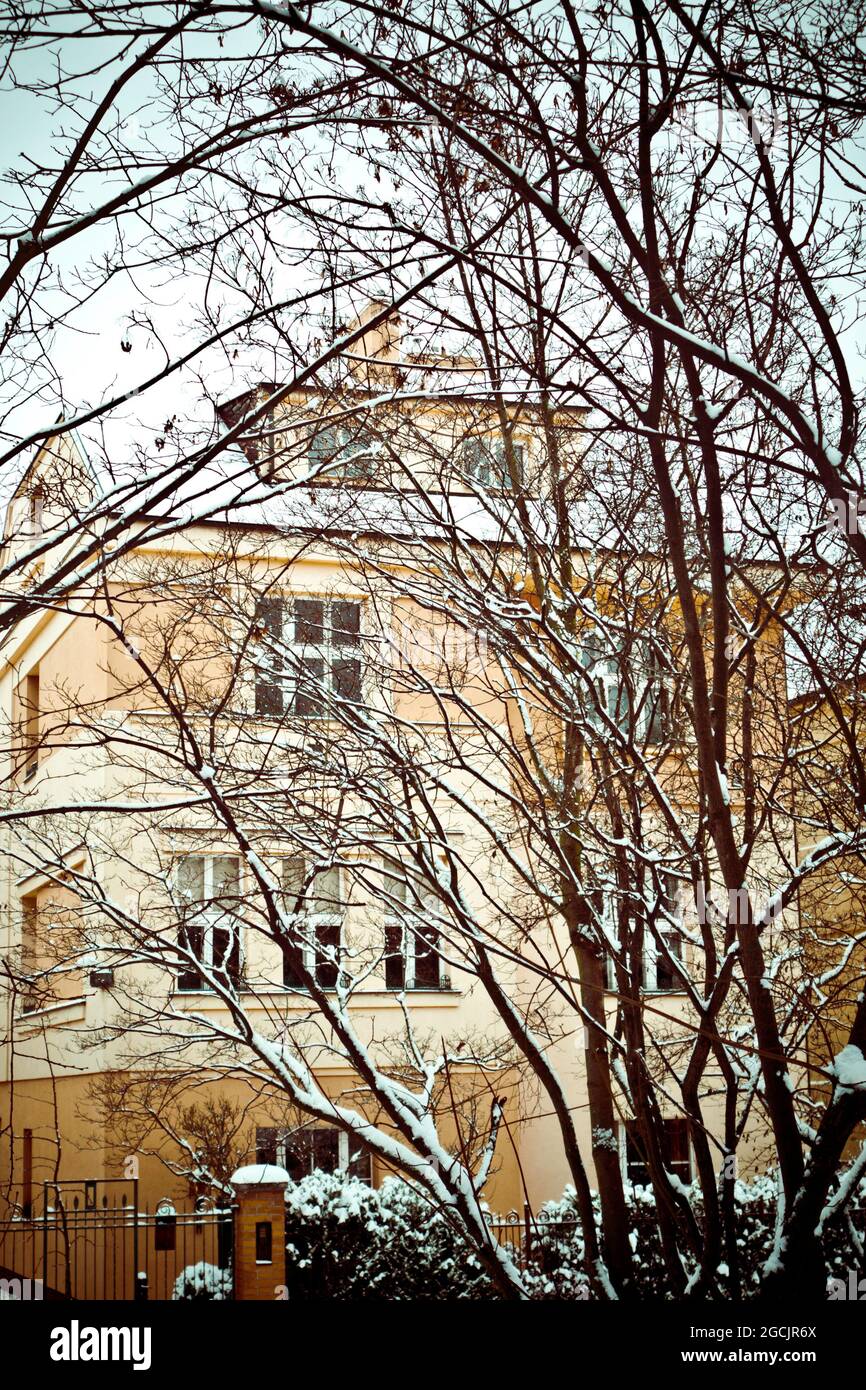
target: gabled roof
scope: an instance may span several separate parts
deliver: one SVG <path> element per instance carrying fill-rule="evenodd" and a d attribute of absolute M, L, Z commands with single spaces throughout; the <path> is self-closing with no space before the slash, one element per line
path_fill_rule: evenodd
<path fill-rule="evenodd" d="M 60 441 L 67 452 L 67 467 L 80 475 L 82 482 L 86 482 L 91 491 L 89 495 L 102 495 L 104 490 L 98 471 L 94 466 L 80 433 L 73 429 L 58 432 L 45 440 L 35 451 L 32 458 L 5 497 L 5 506 L 1 498 L 0 504 L 3 508 L 3 523 L 2 540 L 4 544 L 11 538 L 14 519 L 14 505 L 18 499 L 30 492 L 35 477 L 50 483 L 52 472 L 57 473 L 59 469 L 59 450 L 56 446 L 56 441 Z M 60 416 L 56 423 L 61 426 L 64 418 Z M 64 482 L 68 483 L 69 477 L 65 473 Z"/>

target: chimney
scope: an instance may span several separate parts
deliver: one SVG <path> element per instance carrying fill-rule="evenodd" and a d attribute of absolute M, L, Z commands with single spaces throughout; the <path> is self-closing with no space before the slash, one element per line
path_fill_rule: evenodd
<path fill-rule="evenodd" d="M 394 364 L 398 363 L 401 338 L 401 319 L 396 310 L 380 323 L 372 327 L 357 340 L 347 354 L 353 374 L 359 382 L 370 386 L 395 385 L 397 377 Z M 369 322 L 388 307 L 384 301 L 374 300 L 368 303 L 356 318 L 351 320 L 348 326 L 350 331 Z"/>

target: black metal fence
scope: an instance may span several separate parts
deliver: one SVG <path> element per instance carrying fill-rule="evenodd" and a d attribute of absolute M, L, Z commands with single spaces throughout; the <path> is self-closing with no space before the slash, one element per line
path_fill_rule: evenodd
<path fill-rule="evenodd" d="M 531 1260 L 543 1266 L 547 1256 L 557 1242 L 571 1242 L 578 1237 L 580 1228 L 578 1220 L 548 1219 L 544 1213 L 533 1214 L 527 1205 L 522 1214 L 513 1211 L 504 1216 L 493 1217 L 490 1222 L 491 1231 L 498 1242 L 510 1249 L 516 1262 L 523 1267 Z"/>
<path fill-rule="evenodd" d="M 31 1210 L 17 1212 L 0 1223 L 0 1293 L 5 1298 L 58 1298 L 101 1301 L 168 1300 L 180 1293 L 179 1279 L 188 1296 L 230 1295 L 233 1216 L 231 1208 L 217 1208 L 200 1200 L 187 1206 L 165 1199 L 152 1210 L 139 1204 L 138 1180 L 108 1179 L 82 1182 L 46 1182 Z"/>

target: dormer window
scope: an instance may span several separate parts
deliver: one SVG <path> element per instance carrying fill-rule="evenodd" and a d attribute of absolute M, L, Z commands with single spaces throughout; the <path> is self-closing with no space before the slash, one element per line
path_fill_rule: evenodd
<path fill-rule="evenodd" d="M 37 486 L 30 492 L 28 500 L 28 526 L 27 533 L 30 538 L 37 539 L 41 537 L 43 532 L 43 520 L 44 494 L 42 488 Z"/>
<path fill-rule="evenodd" d="M 343 424 L 319 427 L 311 439 L 308 450 L 308 459 L 311 473 L 332 478 L 356 480 L 369 478 L 373 472 L 379 451 L 378 441 L 372 432 L 356 423 Z"/>
<path fill-rule="evenodd" d="M 506 447 L 502 440 L 490 437 L 468 439 L 464 442 L 461 457 L 462 472 L 466 479 L 484 488 L 505 489 L 512 487 L 508 465 Z M 522 444 L 512 441 L 512 448 L 518 472 L 521 477 L 523 473 L 524 449 Z"/>

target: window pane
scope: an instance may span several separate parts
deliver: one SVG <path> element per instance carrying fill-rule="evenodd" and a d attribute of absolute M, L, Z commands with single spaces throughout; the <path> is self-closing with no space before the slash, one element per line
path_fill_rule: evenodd
<path fill-rule="evenodd" d="M 281 873 L 284 896 L 284 910 L 293 916 L 303 914 L 307 907 L 307 901 L 304 895 L 305 885 L 305 861 L 298 855 L 283 860 Z M 283 986 L 290 988 L 306 988 L 301 971 L 303 963 L 303 948 L 301 942 L 295 937 L 290 941 L 282 940 L 283 964 Z"/>
<path fill-rule="evenodd" d="M 505 487 L 510 485 L 510 476 L 508 468 L 505 444 L 501 438 L 491 437 L 466 441 L 463 450 L 463 468 L 465 473 L 483 486 Z M 522 472 L 524 450 L 521 444 L 512 442 L 515 462 L 518 472 Z"/>
<path fill-rule="evenodd" d="M 322 1129 L 313 1130 L 310 1134 L 310 1145 L 313 1169 L 317 1169 L 331 1173 L 336 1172 L 339 1165 L 339 1132 L 334 1129 Z"/>
<path fill-rule="evenodd" d="M 403 989 L 405 985 L 405 962 L 403 950 L 403 934 L 402 925 L 398 922 L 390 922 L 385 924 L 385 981 L 387 989 Z"/>
<path fill-rule="evenodd" d="M 204 906 L 204 859 L 199 855 L 189 855 L 178 861 L 178 890 L 188 903 L 184 916 L 191 915 Z M 204 946 L 206 942 L 202 920 L 191 917 L 178 928 L 178 944 L 182 951 L 188 951 L 198 960 L 204 961 Z M 183 965 L 178 971 L 178 990 L 200 990 L 204 985 L 202 974 L 191 965 Z"/>
<path fill-rule="evenodd" d="M 295 693 L 294 708 L 298 716 L 311 717 L 321 715 L 323 708 L 323 685 L 325 669 L 324 659 L 320 658 L 304 659 L 299 665 L 299 688 Z"/>
<path fill-rule="evenodd" d="M 383 888 L 387 896 L 385 907 L 386 912 L 392 914 L 399 911 L 401 905 L 405 905 L 407 900 L 407 887 L 405 878 L 390 872 L 386 871 L 383 875 Z"/>
<path fill-rule="evenodd" d="M 341 871 L 337 865 L 318 872 L 314 879 L 311 897 L 312 903 L 312 911 L 317 914 L 332 915 L 339 912 L 341 908 Z"/>
<path fill-rule="evenodd" d="M 357 703 L 361 701 L 361 681 L 360 664 L 359 660 L 337 659 L 332 664 L 333 683 L 334 693 L 339 697 Z"/>
<path fill-rule="evenodd" d="M 659 991 L 671 991 L 679 988 L 678 978 L 674 974 L 673 968 L 660 951 L 656 961 L 656 974 L 655 989 Z"/>
<path fill-rule="evenodd" d="M 662 876 L 661 882 L 662 890 L 662 901 L 665 908 L 671 915 L 679 918 L 680 912 L 680 889 L 681 881 L 672 873 L 665 871 Z"/>
<path fill-rule="evenodd" d="M 305 864 L 303 858 L 293 856 L 283 860 L 282 867 L 282 885 L 286 900 L 285 905 L 286 910 L 293 913 L 302 911 L 304 906 L 303 896 L 305 884 Z"/>
<path fill-rule="evenodd" d="M 612 719 L 623 732 L 627 732 L 629 719 L 629 702 L 628 691 L 619 668 L 612 661 L 609 665 L 608 686 L 608 711 Z"/>
<path fill-rule="evenodd" d="M 425 924 L 415 932 L 415 960 L 414 983 L 416 988 L 425 988 L 434 989 L 439 987 L 440 975 L 440 958 L 438 953 L 439 939 L 439 929 L 431 924 Z"/>
<path fill-rule="evenodd" d="M 282 686 L 272 676 L 259 674 L 255 686 L 255 710 L 256 714 L 268 716 L 281 716 L 285 710 L 285 698 Z"/>
<path fill-rule="evenodd" d="M 311 439 L 308 450 L 308 455 L 311 465 L 315 467 L 321 467 L 330 463 L 336 456 L 340 448 L 340 437 L 339 432 L 334 426 L 327 426 L 319 429 Z"/>
<path fill-rule="evenodd" d="M 668 872 L 663 872 L 661 884 L 661 903 L 665 911 L 677 920 L 681 920 L 681 882 L 676 876 Z M 656 989 L 670 991 L 683 989 L 682 981 L 675 968 L 668 960 L 660 947 L 656 965 Z M 662 918 L 659 923 L 661 940 L 665 943 L 671 955 L 677 960 L 683 960 L 683 938 L 680 932 L 669 928 Z"/>
<path fill-rule="evenodd" d="M 335 646 L 357 646 L 360 639 L 360 604 L 347 601 L 334 601 L 331 606 L 331 619 L 332 641 Z"/>
<path fill-rule="evenodd" d="M 269 1127 L 257 1127 L 256 1132 L 256 1143 L 255 1150 L 256 1162 L 270 1164 L 276 1164 L 278 1160 L 277 1155 L 277 1129 Z"/>
<path fill-rule="evenodd" d="M 204 901 L 204 859 L 200 856 L 189 856 L 179 860 L 177 868 L 177 880 L 179 891 L 184 898 L 193 903 L 200 904 Z"/>
<path fill-rule="evenodd" d="M 490 480 L 492 485 L 496 487 L 506 487 L 510 482 L 510 477 L 507 460 L 505 444 L 501 439 L 492 443 L 490 453 Z M 514 445 L 515 454 L 520 450 L 520 445 Z"/>
<path fill-rule="evenodd" d="M 405 888 L 405 901 L 413 912 L 421 912 L 434 913 L 438 911 L 440 900 L 435 888 L 413 868 L 408 870 Z"/>
<path fill-rule="evenodd" d="M 348 1135 L 348 1172 L 366 1184 L 371 1186 L 372 1180 L 372 1156 L 369 1150 L 353 1135 Z"/>
<path fill-rule="evenodd" d="M 199 972 L 189 969 L 184 969 L 179 972 L 178 977 L 178 989 L 181 991 L 198 991 L 202 990 L 204 986 L 202 977 Z"/>
<path fill-rule="evenodd" d="M 204 930 L 202 922 L 186 922 L 180 926 L 178 934 L 178 943 L 181 949 L 189 951 L 196 960 L 202 960 L 204 947 Z M 183 990 L 200 990 L 203 986 L 203 980 L 200 972 L 190 965 L 182 965 L 178 973 L 178 989 Z"/>
<path fill-rule="evenodd" d="M 339 1132 L 331 1127 L 293 1131 L 285 1134 L 285 1151 L 286 1167 L 294 1181 L 298 1181 L 317 1169 L 332 1173 L 337 1171 L 339 1164 Z"/>
<path fill-rule="evenodd" d="M 635 1185 L 646 1186 L 650 1184 L 649 1171 L 645 1160 L 643 1143 L 636 1122 L 628 1121 L 625 1126 L 626 1138 L 626 1173 L 628 1181 Z"/>
<path fill-rule="evenodd" d="M 283 957 L 283 984 L 285 988 L 296 989 L 302 989 L 307 988 L 302 973 L 303 960 L 301 944 L 296 941 L 288 942 L 284 941 L 282 945 Z"/>
<path fill-rule="evenodd" d="M 216 856 L 213 860 L 213 898 L 215 902 L 223 903 L 227 905 L 236 906 L 239 898 L 239 861 L 237 857 L 231 856 Z"/>
<path fill-rule="evenodd" d="M 343 448 L 339 473 L 348 478 L 357 478 L 369 476 L 376 446 L 375 436 L 364 428 L 354 425 L 343 429 Z"/>
<path fill-rule="evenodd" d="M 593 666 L 603 658 L 603 645 L 599 636 L 594 632 L 588 632 L 584 638 L 580 660 L 582 665 L 587 669 Z"/>
<path fill-rule="evenodd" d="M 666 1140 L 666 1162 L 672 1172 L 685 1181 L 691 1178 L 691 1164 L 688 1153 L 688 1121 L 679 1116 L 675 1120 L 664 1120 L 664 1140 Z"/>
<path fill-rule="evenodd" d="M 235 922 L 227 926 L 213 927 L 213 966 L 223 984 L 227 980 L 236 987 L 240 980 L 240 933 L 239 924 Z"/>
<path fill-rule="evenodd" d="M 662 685 L 653 685 L 647 691 L 647 731 L 646 738 L 649 743 L 663 743 L 669 733 L 670 727 L 670 705 L 668 689 Z"/>
<path fill-rule="evenodd" d="M 316 976 L 318 984 L 325 989 L 336 988 L 338 977 L 338 958 L 340 935 L 340 923 L 320 922 L 316 930 Z"/>
<path fill-rule="evenodd" d="M 295 603 L 295 642 L 299 644 L 322 645 L 324 641 L 324 604 L 322 600 L 312 599 L 297 599 Z"/>
<path fill-rule="evenodd" d="M 278 597 L 262 597 L 257 600 L 255 614 L 255 625 L 260 635 L 265 638 L 280 639 L 283 631 L 283 600 Z M 275 652 L 270 659 L 278 661 L 278 656 Z"/>
<path fill-rule="evenodd" d="M 284 712 L 284 698 L 279 676 L 282 666 L 281 653 L 274 647 L 281 640 L 283 628 L 283 602 L 281 598 L 260 598 L 256 605 L 255 625 L 261 639 L 257 655 L 255 697 L 256 714 L 279 715 Z"/>
<path fill-rule="evenodd" d="M 285 1166 L 292 1180 L 299 1183 L 311 1170 L 311 1153 L 306 1132 L 302 1131 L 285 1135 Z"/>
<path fill-rule="evenodd" d="M 464 446 L 464 469 L 468 476 L 478 482 L 483 486 L 489 486 L 491 482 L 492 464 L 492 456 L 490 444 L 487 440 L 471 440 Z"/>

